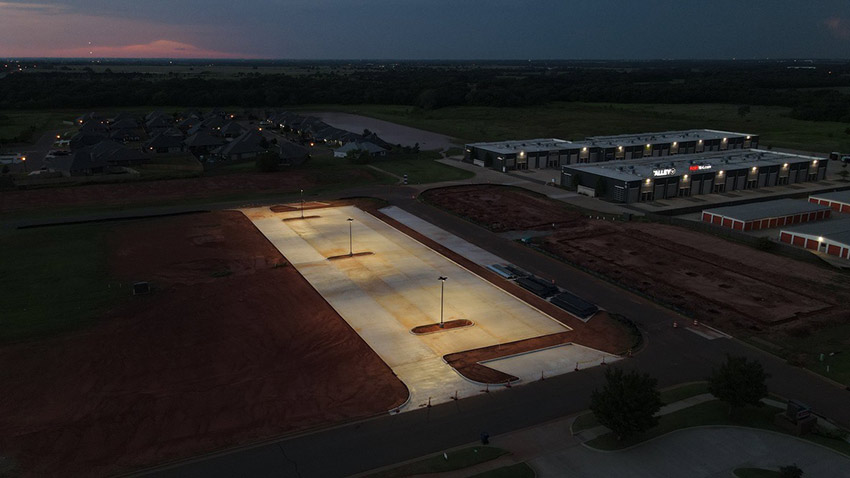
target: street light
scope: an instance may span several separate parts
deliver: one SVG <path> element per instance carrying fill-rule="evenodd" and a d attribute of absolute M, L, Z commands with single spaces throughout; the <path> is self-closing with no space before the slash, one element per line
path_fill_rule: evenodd
<path fill-rule="evenodd" d="M 24 156 L 20 158 L 22 162 L 23 163 L 25 172 L 27 172 L 27 168 L 26 161 L 27 158 Z"/>
<path fill-rule="evenodd" d="M 304 216 L 304 206 L 303 189 L 300 190 L 301 198 L 301 217 L 303 220 Z"/>
<path fill-rule="evenodd" d="M 352 218 L 348 218 L 347 220 L 349 224 L 350 248 L 349 256 L 353 256 L 353 249 L 352 244 L 353 246 L 352 237 L 352 226 L 353 220 Z"/>
<path fill-rule="evenodd" d="M 444 327 L 444 287 L 447 277 L 441 275 L 438 279 L 441 283 L 441 295 L 440 318 L 440 322 L 439 327 L 442 328 Z"/>

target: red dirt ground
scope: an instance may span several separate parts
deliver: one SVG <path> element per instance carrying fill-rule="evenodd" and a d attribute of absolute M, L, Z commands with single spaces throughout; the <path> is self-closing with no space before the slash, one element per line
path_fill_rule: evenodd
<path fill-rule="evenodd" d="M 240 212 L 222 212 L 134 222 L 116 226 L 111 238 L 114 275 L 128 281 L 150 280 L 155 288 L 151 295 L 134 297 L 108 314 L 99 325 L 80 333 L 38 342 L 0 347 L 0 364 L 15 364 L 0 368 L 0 451 L 13 457 L 28 476 L 103 476 L 335 422 L 382 413 L 403 403 L 408 392 L 390 369 L 298 273 Z"/>
<path fill-rule="evenodd" d="M 456 319 L 454 320 L 444 321 L 441 328 L 439 323 L 424 325 L 415 327 L 410 331 L 415 335 L 420 335 L 434 333 L 452 329 L 473 326 L 473 322 L 467 319 Z"/>
<path fill-rule="evenodd" d="M 0 214 L 49 207 L 64 207 L 94 205 L 99 206 L 117 206 L 141 203 L 152 203 L 191 199 L 224 197 L 228 195 L 264 192 L 296 192 L 301 188 L 305 189 L 332 183 L 341 178 L 316 170 L 295 170 L 276 173 L 241 173 L 193 178 L 108 184 L 97 184 L 80 186 L 8 191 L 0 195 Z M 363 169 L 348 172 L 358 177 L 349 179 L 367 180 L 375 177 L 370 171 Z"/>
<path fill-rule="evenodd" d="M 720 238 L 678 227 L 652 223 L 604 221 L 579 217 L 573 221 L 559 224 L 556 233 L 534 240 L 543 249 L 570 262 L 691 313 L 700 320 L 723 327 L 728 330 L 762 331 L 777 327 L 797 327 L 801 324 L 832 321 L 847 310 L 844 306 L 850 297 L 846 289 L 847 277 L 837 272 L 733 243 Z M 492 219 L 492 206 L 459 199 L 457 188 L 428 190 L 428 200 L 475 222 L 485 223 Z M 499 213 L 510 218 L 527 214 L 528 205 L 516 205 L 516 190 L 502 186 L 480 185 L 464 187 L 469 197 L 486 197 L 502 205 Z M 539 198 L 534 207 L 540 217 L 554 217 L 565 208 L 556 201 Z M 520 221 L 514 228 L 525 229 L 528 225 Z M 504 230 L 505 221 L 497 230 Z"/>
<path fill-rule="evenodd" d="M 501 232 L 515 230 L 530 230 L 539 228 L 550 227 L 554 224 L 568 224 L 579 220 L 582 215 L 563 206 L 555 208 L 549 199 L 522 189 L 498 186 L 494 189 L 486 186 L 473 185 L 471 186 L 455 186 L 425 191 L 421 196 L 426 201 L 438 207 L 451 211 L 486 227 L 495 232 Z"/>

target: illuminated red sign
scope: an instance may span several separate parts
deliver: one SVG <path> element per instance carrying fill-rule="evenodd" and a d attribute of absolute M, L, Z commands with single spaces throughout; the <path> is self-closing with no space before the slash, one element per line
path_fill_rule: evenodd
<path fill-rule="evenodd" d="M 693 165 L 689 166 L 689 171 L 693 171 L 706 170 L 711 169 L 711 165 Z"/>

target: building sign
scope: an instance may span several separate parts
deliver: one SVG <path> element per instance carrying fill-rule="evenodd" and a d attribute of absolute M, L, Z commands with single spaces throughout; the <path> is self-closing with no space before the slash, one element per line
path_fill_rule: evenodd
<path fill-rule="evenodd" d="M 693 165 L 689 167 L 690 172 L 691 171 L 696 171 L 709 170 L 713 167 L 710 165 Z"/>
<path fill-rule="evenodd" d="M 665 168 L 663 169 L 657 169 L 653 170 L 653 176 L 657 177 L 662 176 L 666 176 L 673 175 L 677 172 L 675 168 Z"/>

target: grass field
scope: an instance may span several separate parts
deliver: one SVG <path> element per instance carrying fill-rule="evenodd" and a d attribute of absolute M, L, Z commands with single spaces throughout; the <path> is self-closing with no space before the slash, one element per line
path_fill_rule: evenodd
<path fill-rule="evenodd" d="M 105 250 L 108 225 L 79 225 L 0 232 L 0 287 L 4 297 L 0 304 L 0 343 L 22 341 L 70 331 L 91 324 L 100 314 L 129 293 L 128 285 L 111 280 L 108 274 Z"/>
<path fill-rule="evenodd" d="M 37 111 L 19 111 L 1 110 L 0 115 L 0 148 L 4 143 L 21 142 L 31 142 L 37 140 L 39 135 L 44 131 L 66 127 L 70 130 L 73 126 L 63 124 L 63 120 L 69 121 L 73 119 L 73 114 L 65 112 Z"/>
<path fill-rule="evenodd" d="M 495 459 L 507 453 L 502 449 L 486 446 L 472 447 L 446 453 L 447 460 L 442 453 L 423 459 L 370 475 L 367 478 L 399 478 L 413 475 L 445 472 L 467 468 L 481 463 Z"/>
<path fill-rule="evenodd" d="M 467 179 L 473 177 L 474 173 L 434 161 L 441 157 L 438 152 L 428 151 L 418 153 L 392 153 L 385 159 L 378 160 L 372 163 L 373 166 L 400 177 L 406 174 L 408 175 L 408 184 L 420 184 Z"/>
<path fill-rule="evenodd" d="M 613 433 L 604 434 L 585 443 L 589 446 L 603 450 L 618 450 L 630 447 L 648 440 L 677 430 L 691 427 L 711 425 L 724 425 L 757 428 L 784 433 L 788 432 L 774 424 L 774 415 L 782 410 L 771 406 L 749 407 L 738 411 L 733 415 L 729 416 L 729 406 L 725 403 L 718 400 L 713 400 L 665 415 L 659 418 L 659 425 L 643 433 L 619 441 Z M 850 457 L 850 443 L 839 439 L 829 438 L 816 434 L 809 434 L 800 438 L 825 446 Z"/>
<path fill-rule="evenodd" d="M 555 137 L 572 140 L 578 140 L 591 136 L 697 128 L 721 129 L 761 135 L 760 146 L 764 148 L 769 146 L 817 152 L 850 151 L 850 136 L 845 131 L 849 125 L 843 123 L 803 121 L 788 117 L 791 108 L 760 106 L 752 106 L 749 114 L 743 117 L 738 115 L 738 105 L 718 104 L 617 104 L 595 103 L 554 103 L 543 106 L 510 108 L 480 107 L 452 107 L 427 111 L 407 106 L 381 105 L 322 105 L 309 108 L 354 113 L 449 135 L 467 141 L 489 141 L 537 137 Z"/>
<path fill-rule="evenodd" d="M 850 352 L 847 347 L 850 343 L 850 324 L 826 326 L 806 336 L 797 337 L 780 334 L 770 340 L 784 349 L 783 354 L 789 360 L 799 362 L 807 368 L 813 371 L 845 385 L 850 385 Z M 823 361 L 820 360 L 820 354 L 824 355 Z"/>

